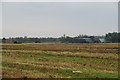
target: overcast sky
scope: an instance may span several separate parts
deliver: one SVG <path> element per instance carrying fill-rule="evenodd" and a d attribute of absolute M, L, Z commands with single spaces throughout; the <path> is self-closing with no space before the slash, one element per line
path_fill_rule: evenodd
<path fill-rule="evenodd" d="M 117 32 L 118 30 L 118 23 L 117 25 L 118 16 L 117 7 L 118 9 L 117 2 L 111 2 L 60 2 L 54 3 L 56 2 L 45 2 L 47 3 L 41 2 L 10 2 L 8 3 L 3 3 L 2 9 L 3 9 L 2 13 L 3 13 L 3 37 L 18 37 L 22 36 L 35 37 L 59 37 L 65 34 L 69 36 L 76 36 L 80 34 L 95 35 L 103 35 L 109 32 Z"/>

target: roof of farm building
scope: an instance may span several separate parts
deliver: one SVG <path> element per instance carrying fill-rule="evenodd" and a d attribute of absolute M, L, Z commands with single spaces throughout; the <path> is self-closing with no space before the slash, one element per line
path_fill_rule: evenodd
<path fill-rule="evenodd" d="M 80 38 L 78 39 L 85 40 L 86 42 L 93 43 L 93 40 L 90 38 Z"/>

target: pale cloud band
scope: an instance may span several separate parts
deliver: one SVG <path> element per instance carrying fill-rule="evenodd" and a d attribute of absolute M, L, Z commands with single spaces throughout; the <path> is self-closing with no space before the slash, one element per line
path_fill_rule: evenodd
<path fill-rule="evenodd" d="M 12 2 L 8 3 L 3 3 L 3 13 L 4 13 L 2 17 L 3 17 L 3 36 L 6 37 L 26 36 L 41 37 L 41 36 L 48 37 L 58 37 L 64 34 L 65 34 L 69 36 L 76 36 L 79 34 L 98 35 L 103 35 L 109 32 L 113 32 L 118 31 L 118 18 L 118 11 L 117 13 L 118 8 L 117 3 L 102 3 L 94 3 L 85 2 L 87 3 L 82 2 L 78 3 L 58 3 L 60 2 L 52 3 L 41 3 L 43 2 L 37 3 L 22 3 L 18 2 L 14 3 L 15 2 Z"/>
<path fill-rule="evenodd" d="M 119 2 L 119 0 L 1 0 L 1 2 Z"/>

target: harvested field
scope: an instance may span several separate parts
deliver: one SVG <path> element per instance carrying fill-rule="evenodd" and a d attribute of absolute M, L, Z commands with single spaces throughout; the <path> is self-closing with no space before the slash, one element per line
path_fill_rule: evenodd
<path fill-rule="evenodd" d="M 32 78 L 118 78 L 118 52 L 119 46 L 118 48 L 118 43 L 74 43 L 32 43 L 14 44 L 9 44 L 7 43 L 2 44 L 2 52 L 1 50 L 2 56 L 2 67 L 3 73 L 2 71 L 3 78 L 25 78 L 23 77 Z"/>

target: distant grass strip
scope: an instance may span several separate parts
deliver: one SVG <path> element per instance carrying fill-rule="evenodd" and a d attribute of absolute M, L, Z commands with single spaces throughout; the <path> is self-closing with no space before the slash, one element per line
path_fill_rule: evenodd
<path fill-rule="evenodd" d="M 22 50 L 2 50 L 2 53 L 20 53 L 33 54 L 39 54 L 37 55 L 41 54 L 52 55 L 60 56 L 64 56 L 68 57 L 66 56 L 71 57 L 84 57 L 82 58 L 86 57 L 87 58 L 88 57 L 99 58 L 103 59 L 102 58 L 104 59 L 105 58 L 113 60 L 112 59 L 112 58 L 116 60 L 118 59 L 118 54 L 114 54 L 104 53 L 92 53 L 78 52 L 60 52 L 46 51 L 36 51 L 32 50 L 34 51 Z"/>

